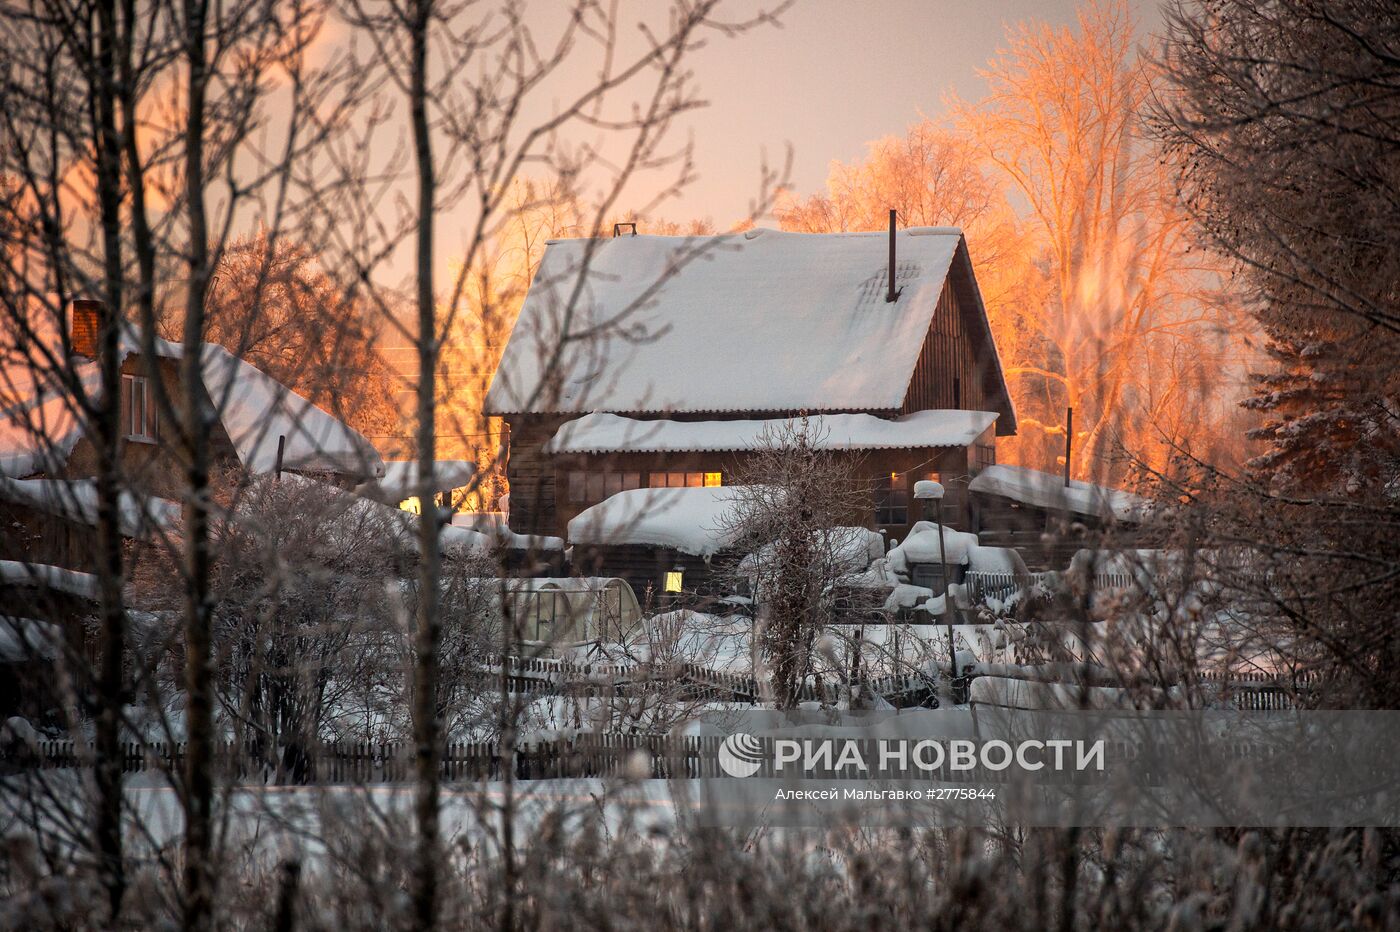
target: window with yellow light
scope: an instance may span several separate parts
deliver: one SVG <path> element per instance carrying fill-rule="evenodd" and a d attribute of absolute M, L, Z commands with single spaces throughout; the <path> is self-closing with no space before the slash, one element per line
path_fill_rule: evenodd
<path fill-rule="evenodd" d="M 679 593 L 683 591 L 683 581 L 684 571 L 682 567 L 678 567 L 673 570 L 667 571 L 665 575 L 664 591 L 668 593 Z"/>

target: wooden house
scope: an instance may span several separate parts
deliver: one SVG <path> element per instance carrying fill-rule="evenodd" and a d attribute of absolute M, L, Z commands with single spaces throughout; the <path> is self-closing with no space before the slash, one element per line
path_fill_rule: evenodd
<path fill-rule="evenodd" d="M 704 489 L 729 484 L 777 427 L 805 417 L 812 435 L 850 459 L 865 503 L 851 521 L 901 539 L 918 519 L 912 498 L 913 482 L 934 477 L 948 487 L 947 520 L 956 527 L 969 526 L 966 481 L 995 459 L 995 437 L 1015 434 L 1015 417 L 962 232 L 951 228 L 893 229 L 889 233 L 801 234 L 758 229 L 715 237 L 630 236 L 550 241 L 485 400 L 487 413 L 505 419 L 509 428 L 510 523 L 516 532 L 565 536 L 578 515 L 614 496 L 638 490 Z"/>
<path fill-rule="evenodd" d="M 22 340 L 13 333 L 0 334 L 0 528 L 0 614 L 59 622 L 69 637 L 79 634 L 96 601 L 96 570 L 98 445 L 82 410 L 103 395 L 96 341 L 103 309 L 98 302 L 78 301 L 73 304 L 66 341 L 55 327 L 29 326 Z M 311 475 L 348 488 L 383 476 L 382 459 L 362 435 L 255 367 L 213 344 L 201 347 L 199 390 L 213 416 L 209 429 L 213 468 L 265 473 L 278 469 Z M 177 525 L 186 482 L 185 457 L 176 426 L 168 424 L 157 397 L 162 391 L 182 423 L 186 410 L 180 367 L 186 348 L 163 340 L 145 341 L 127 324 L 120 335 L 119 455 L 121 462 L 118 527 L 125 540 L 146 541 Z"/>

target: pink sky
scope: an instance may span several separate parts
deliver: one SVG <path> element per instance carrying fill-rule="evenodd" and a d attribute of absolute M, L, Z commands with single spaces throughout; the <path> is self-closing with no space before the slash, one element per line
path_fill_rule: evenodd
<path fill-rule="evenodd" d="M 950 91 L 974 101 L 986 91 L 978 72 L 1003 44 L 1006 24 L 1032 19 L 1058 24 L 1073 24 L 1077 4 L 1071 0 L 801 0 L 783 16 L 783 29 L 764 28 L 735 41 L 715 41 L 691 59 L 697 82 L 710 106 L 687 117 L 680 129 L 694 134 L 699 179 L 663 214 L 675 220 L 709 217 L 721 229 L 748 212 L 763 149 L 776 162 L 789 142 L 794 150 L 792 181 L 797 191 L 806 194 L 822 188 L 831 159 L 847 161 L 863 156 L 868 141 L 901 131 L 923 115 L 941 116 L 943 96 Z M 1161 25 L 1156 2 L 1135 0 L 1130 5 L 1142 35 Z"/>

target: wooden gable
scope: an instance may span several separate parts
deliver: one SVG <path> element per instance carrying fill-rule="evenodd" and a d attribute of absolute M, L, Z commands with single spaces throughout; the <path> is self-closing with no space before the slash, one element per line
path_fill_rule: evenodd
<path fill-rule="evenodd" d="M 940 294 L 936 311 L 911 377 L 900 415 L 922 410 L 951 409 L 982 410 L 997 413 L 996 435 L 1008 436 L 1016 434 L 1015 414 L 1004 379 L 996 349 L 965 245 L 960 244 Z"/>

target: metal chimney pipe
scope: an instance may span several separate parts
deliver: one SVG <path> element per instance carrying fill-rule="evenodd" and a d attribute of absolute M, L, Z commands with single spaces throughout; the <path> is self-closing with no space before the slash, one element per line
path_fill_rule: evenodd
<path fill-rule="evenodd" d="M 886 303 L 892 303 L 896 301 L 899 293 L 896 287 L 896 219 L 897 213 L 895 209 L 889 209 L 889 251 L 888 284 Z"/>

